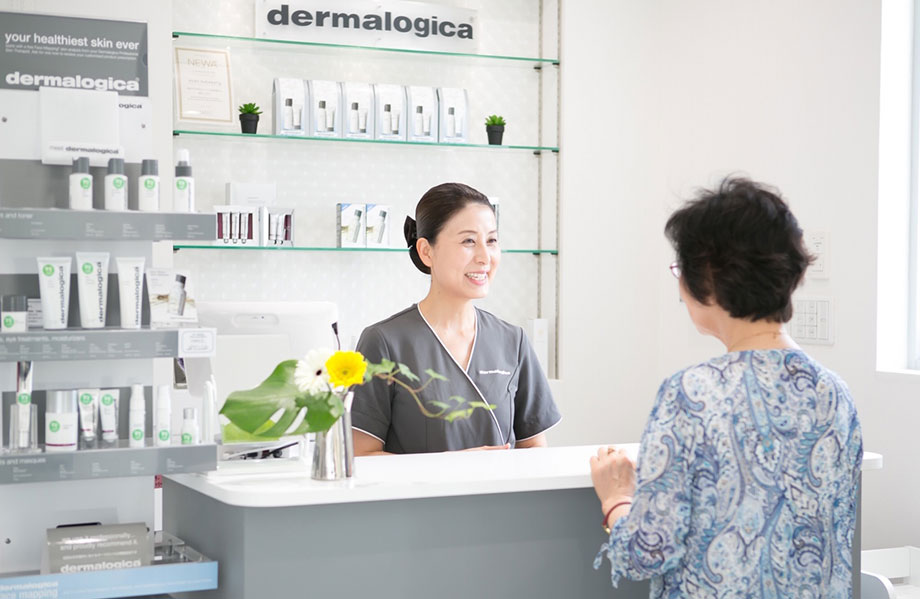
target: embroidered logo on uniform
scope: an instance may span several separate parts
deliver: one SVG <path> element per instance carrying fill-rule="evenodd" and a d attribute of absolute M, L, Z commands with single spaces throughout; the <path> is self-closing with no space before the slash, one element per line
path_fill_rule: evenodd
<path fill-rule="evenodd" d="M 499 369 L 492 370 L 479 370 L 480 375 L 494 374 L 505 375 L 510 375 L 512 372 Z"/>

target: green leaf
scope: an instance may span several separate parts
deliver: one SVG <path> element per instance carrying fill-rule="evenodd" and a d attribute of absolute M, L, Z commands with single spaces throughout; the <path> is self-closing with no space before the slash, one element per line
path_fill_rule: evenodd
<path fill-rule="evenodd" d="M 409 367 L 402 363 L 398 363 L 397 365 L 400 373 L 406 378 L 411 381 L 416 382 L 420 381 L 419 377 L 413 373 Z"/>
<path fill-rule="evenodd" d="M 468 408 L 466 409 L 456 410 L 449 413 L 441 417 L 448 422 L 452 422 L 457 419 L 464 419 L 469 418 L 474 410 L 473 408 Z"/>
<path fill-rule="evenodd" d="M 445 410 L 449 409 L 451 406 L 444 402 L 434 400 L 430 400 L 426 402 L 429 406 L 431 406 Z"/>
<path fill-rule="evenodd" d="M 396 364 L 388 360 L 382 360 L 379 364 L 369 363 L 367 364 L 367 368 L 365 372 L 365 382 L 367 382 L 377 374 L 388 374 L 392 372 Z"/>
<path fill-rule="evenodd" d="M 427 369 L 424 371 L 431 379 L 443 381 L 448 381 L 448 379 L 444 376 L 431 369 Z"/>

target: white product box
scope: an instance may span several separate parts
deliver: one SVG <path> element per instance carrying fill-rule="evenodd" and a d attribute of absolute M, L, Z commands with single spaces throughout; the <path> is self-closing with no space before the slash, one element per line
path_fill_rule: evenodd
<path fill-rule="evenodd" d="M 391 215 L 392 211 L 390 206 L 378 204 L 366 204 L 365 223 L 366 247 L 389 247 Z"/>
<path fill-rule="evenodd" d="M 275 135 L 282 135 L 303 136 L 307 134 L 308 119 L 306 118 L 309 113 L 307 109 L 309 105 L 307 88 L 302 79 L 288 78 L 275 78 L 273 84 L 273 111 L 272 115 L 273 131 Z"/>
<path fill-rule="evenodd" d="M 342 84 L 344 113 L 342 120 L 345 138 L 373 139 L 374 134 L 374 119 L 375 115 L 374 104 L 374 92 L 372 84 L 347 82 Z"/>
<path fill-rule="evenodd" d="M 499 198 L 495 197 L 488 197 L 489 202 L 492 204 L 494 210 L 496 223 L 496 231 L 500 231 L 499 223 L 500 207 L 500 202 Z"/>
<path fill-rule="evenodd" d="M 146 275 L 150 304 L 150 318 L 151 328 L 174 328 L 178 326 L 191 325 L 198 323 L 197 310 L 192 283 L 188 272 L 170 269 L 147 269 Z"/>
<path fill-rule="evenodd" d="M 309 96 L 311 108 L 309 136 L 318 137 L 342 137 L 342 103 L 341 84 L 335 81 L 311 80 L 308 84 Z"/>
<path fill-rule="evenodd" d="M 260 243 L 264 246 L 285 246 L 292 247 L 294 243 L 294 208 L 260 207 Z"/>
<path fill-rule="evenodd" d="M 407 91 L 408 113 L 408 141 L 417 141 L 437 142 L 438 136 L 438 102 L 436 89 L 431 87 L 408 86 Z"/>
<path fill-rule="evenodd" d="M 366 204 L 340 203 L 336 205 L 337 247 L 366 247 Z"/>
<path fill-rule="evenodd" d="M 217 221 L 217 238 L 212 244 L 217 245 L 260 245 L 260 234 L 261 230 L 260 219 L 260 207 L 256 206 L 225 205 L 214 207 Z"/>
<path fill-rule="evenodd" d="M 466 89 L 456 88 L 438 88 L 439 106 L 439 143 L 466 143 L 469 139 L 469 132 L 468 128 L 469 122 L 468 95 Z"/>
<path fill-rule="evenodd" d="M 276 183 L 251 183 L 227 182 L 225 188 L 225 200 L 228 205 L 247 206 L 254 206 L 254 207 L 274 205 L 276 198 Z"/>
<path fill-rule="evenodd" d="M 374 84 L 375 100 L 375 139 L 406 141 L 407 137 L 407 125 L 406 92 L 404 86 L 389 84 Z"/>

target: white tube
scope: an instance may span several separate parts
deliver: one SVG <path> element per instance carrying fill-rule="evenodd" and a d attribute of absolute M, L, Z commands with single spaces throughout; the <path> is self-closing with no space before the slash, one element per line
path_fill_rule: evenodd
<path fill-rule="evenodd" d="M 116 257 L 118 274 L 121 328 L 130 329 L 137 329 L 141 327 L 144 272 L 144 257 Z"/>
<path fill-rule="evenodd" d="M 45 434 L 45 452 L 68 451 L 73 451 L 77 450 L 78 432 L 77 421 L 78 417 L 76 392 L 72 390 L 65 391 L 48 391 L 46 395 Z"/>
<path fill-rule="evenodd" d="M 17 366 L 16 412 L 17 422 L 15 443 L 13 437 L 13 430 L 10 431 L 10 447 L 14 449 L 27 449 L 31 447 L 32 428 L 36 425 L 31 418 L 32 410 L 33 361 L 18 361 Z"/>
<path fill-rule="evenodd" d="M 120 389 L 102 389 L 100 397 L 100 414 L 102 434 L 103 441 L 110 442 L 118 441 L 118 414 L 120 394 Z"/>
<path fill-rule="evenodd" d="M 157 389 L 156 417 L 154 438 L 156 446 L 169 446 L 171 443 L 171 406 L 170 385 L 160 385 Z"/>
<path fill-rule="evenodd" d="M 145 447 L 146 428 L 145 423 L 146 421 L 144 387 L 141 385 L 132 385 L 129 406 L 129 447 Z"/>
<path fill-rule="evenodd" d="M 82 438 L 85 443 L 90 444 L 94 442 L 96 438 L 99 407 L 100 389 L 79 389 L 77 392 L 79 416 L 80 430 Z"/>
<path fill-rule="evenodd" d="M 72 259 L 68 257 L 38 257 L 39 284 L 43 317 L 43 324 L 45 329 L 67 329 L 70 295 L 70 272 Z"/>
<path fill-rule="evenodd" d="M 77 273 L 81 327 L 86 328 L 101 328 L 105 326 L 107 303 L 109 258 L 109 252 L 76 252 L 76 259 L 78 268 Z"/>

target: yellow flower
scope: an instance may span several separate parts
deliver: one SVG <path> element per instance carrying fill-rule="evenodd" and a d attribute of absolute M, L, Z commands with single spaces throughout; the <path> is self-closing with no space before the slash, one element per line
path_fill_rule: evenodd
<path fill-rule="evenodd" d="M 344 351 L 336 351 L 325 363 L 326 369 L 328 373 L 330 382 L 334 386 L 348 387 L 363 382 L 367 364 L 362 354 L 358 352 Z"/>

